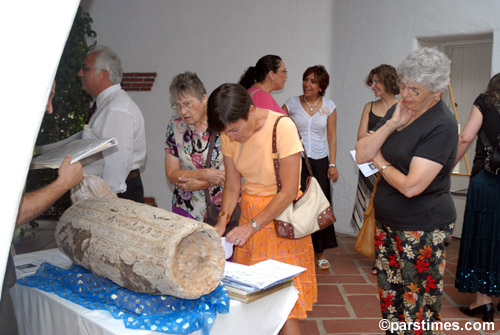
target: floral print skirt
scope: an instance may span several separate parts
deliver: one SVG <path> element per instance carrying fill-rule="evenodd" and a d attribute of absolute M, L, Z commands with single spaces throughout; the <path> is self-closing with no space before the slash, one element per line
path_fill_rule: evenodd
<path fill-rule="evenodd" d="M 311 311 L 313 303 L 317 301 L 317 286 L 312 242 L 310 236 L 299 239 L 289 239 L 277 237 L 273 223 L 271 222 L 254 234 L 244 246 L 235 248 L 234 257 L 234 262 L 247 265 L 251 265 L 268 259 L 272 259 L 286 263 L 303 267 L 307 269 L 300 275 L 293 278 L 294 284 L 299 293 L 298 299 L 288 318 L 297 318 L 302 319 L 307 317 L 307 311 Z M 241 198 L 241 214 L 239 226 L 247 223 L 267 206 L 274 196 L 260 196 L 250 195 L 243 191 Z"/>
<path fill-rule="evenodd" d="M 445 248 L 450 244 L 454 224 L 431 231 L 414 231 L 396 230 L 376 221 L 375 243 L 376 255 L 376 266 L 378 270 L 378 281 L 380 301 L 383 318 L 393 322 L 430 322 L 441 321 L 440 313 L 443 293 L 443 278 L 445 266 Z M 399 334 L 438 334 L 441 332 L 421 331 L 406 331 Z"/>

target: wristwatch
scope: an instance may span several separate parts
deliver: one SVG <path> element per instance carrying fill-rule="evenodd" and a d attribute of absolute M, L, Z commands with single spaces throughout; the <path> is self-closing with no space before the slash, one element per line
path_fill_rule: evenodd
<path fill-rule="evenodd" d="M 336 163 L 331 163 L 327 166 L 332 167 L 336 167 Z"/>
<path fill-rule="evenodd" d="M 387 170 L 386 169 L 390 166 L 392 165 L 390 164 L 386 164 L 388 165 L 382 165 L 381 167 L 381 171 Z"/>
<path fill-rule="evenodd" d="M 254 229 L 258 231 L 259 229 L 259 227 L 257 223 L 253 218 L 251 221 L 251 225 Z"/>

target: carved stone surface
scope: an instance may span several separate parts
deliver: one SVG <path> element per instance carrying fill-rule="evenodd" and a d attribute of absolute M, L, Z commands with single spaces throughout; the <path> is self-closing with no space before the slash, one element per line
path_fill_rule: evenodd
<path fill-rule="evenodd" d="M 204 223 L 180 216 L 165 210 L 118 198 L 102 198 L 79 201 L 65 211 L 56 228 L 55 237 L 58 247 L 76 263 L 90 270 L 94 273 L 107 278 L 121 286 L 138 292 L 154 294 L 164 294 L 189 299 L 195 299 L 214 290 L 221 280 L 225 264 L 225 257 L 220 238 L 214 228 Z"/>

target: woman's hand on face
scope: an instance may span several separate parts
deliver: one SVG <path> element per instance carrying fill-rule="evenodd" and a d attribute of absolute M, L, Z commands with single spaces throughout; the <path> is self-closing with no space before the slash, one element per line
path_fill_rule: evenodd
<path fill-rule="evenodd" d="M 414 111 L 409 109 L 408 109 L 401 101 L 397 103 L 395 110 L 391 119 L 391 121 L 395 128 L 398 129 L 405 126 L 408 122 L 415 112 Z"/>
<path fill-rule="evenodd" d="M 328 170 L 328 180 L 329 178 L 332 182 L 336 182 L 338 179 L 339 175 L 337 167 L 329 167 Z"/>
<path fill-rule="evenodd" d="M 224 184 L 225 180 L 225 170 L 223 169 L 218 169 L 208 168 L 210 169 L 205 169 L 207 174 L 208 180 L 210 184 L 219 186 Z"/>
<path fill-rule="evenodd" d="M 229 232 L 226 236 L 226 241 L 232 243 L 236 246 L 244 246 L 246 243 L 253 235 L 256 231 L 251 225 L 250 223 L 244 225 L 236 227 Z"/>

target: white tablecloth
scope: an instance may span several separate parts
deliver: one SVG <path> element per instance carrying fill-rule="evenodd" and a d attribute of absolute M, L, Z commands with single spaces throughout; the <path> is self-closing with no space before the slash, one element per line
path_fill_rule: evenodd
<path fill-rule="evenodd" d="M 62 298 L 53 293 L 44 292 L 38 289 L 16 284 L 11 290 L 20 335 L 133 335 L 165 334 L 160 332 L 126 329 L 122 320 L 114 319 L 109 312 L 101 310 L 89 310 Z M 235 300 L 230 300 L 230 312 L 226 314 L 218 314 L 211 334 L 218 335 L 234 335 L 277 334 L 286 320 L 298 297 L 298 291 L 291 286 L 249 304 L 245 304 Z M 28 264 L 38 265 L 44 259 L 51 260 L 51 264 L 62 266 L 71 264 L 67 258 L 61 254 L 57 248 L 33 253 L 18 255 L 14 257 L 16 266 Z M 35 271 L 37 267 L 25 267 L 24 274 L 18 272 L 18 278 Z M 192 334 L 200 334 L 199 331 Z"/>

